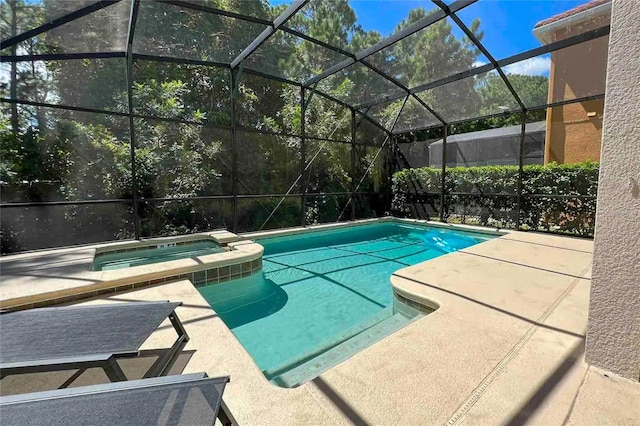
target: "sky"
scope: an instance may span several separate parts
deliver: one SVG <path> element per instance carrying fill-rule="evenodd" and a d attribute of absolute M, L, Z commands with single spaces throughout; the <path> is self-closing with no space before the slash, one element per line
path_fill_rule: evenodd
<path fill-rule="evenodd" d="M 540 45 L 531 32 L 537 22 L 585 3 L 588 0 L 481 0 L 459 11 L 458 15 L 468 26 L 474 18 L 479 18 L 481 22 L 481 28 L 486 32 L 483 41 L 492 54 L 498 59 L 536 47 Z M 430 0 L 351 0 L 350 4 L 357 14 L 358 22 L 366 29 L 375 29 L 386 35 L 392 33 L 397 23 L 407 16 L 410 10 L 416 7 L 434 8 Z"/>
<path fill-rule="evenodd" d="M 537 22 L 568 10 L 587 2 L 589 0 L 480 0 L 457 13 L 468 27 L 475 18 L 479 18 L 481 22 L 480 28 L 484 31 L 483 45 L 498 60 L 542 45 L 532 34 L 532 30 Z M 394 32 L 396 25 L 408 16 L 410 10 L 420 6 L 430 11 L 436 6 L 429 0 L 350 0 L 351 7 L 355 10 L 359 23 L 365 30 L 376 30 L 387 36 Z M 548 75 L 550 64 L 550 56 L 541 56 L 506 67 L 506 72 L 534 75 Z M 464 36 L 454 23 L 450 21 L 458 37 Z M 482 55 L 478 60 L 477 66 L 489 61 Z M 272 0 L 272 3 L 281 3 L 287 0 Z M 447 4 L 454 0 L 445 0 Z"/>
<path fill-rule="evenodd" d="M 483 44 L 497 60 L 540 46 L 542 44 L 532 35 L 532 30 L 537 22 L 573 8 L 589 0 L 481 0 L 459 11 L 458 15 L 468 27 L 475 18 L 480 18 L 480 28 L 484 33 Z M 360 25 L 366 29 L 376 29 L 384 35 L 392 34 L 396 25 L 407 16 L 410 10 L 417 7 L 432 8 L 434 4 L 426 0 L 351 0 L 351 6 L 355 11 Z M 551 58 L 547 55 L 533 58 L 504 68 L 507 73 L 535 75 L 548 75 Z M 450 20 L 457 36 L 462 38 L 463 32 Z M 489 61 L 481 55 L 476 65 L 481 65 Z"/>

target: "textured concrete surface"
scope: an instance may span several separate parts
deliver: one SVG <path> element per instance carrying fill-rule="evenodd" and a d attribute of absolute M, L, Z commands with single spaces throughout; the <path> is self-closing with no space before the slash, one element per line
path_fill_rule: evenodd
<path fill-rule="evenodd" d="M 52 250 L 42 253 L 26 254 L 7 256 L 0 259 L 0 273 L 2 277 L 0 284 L 0 300 L 6 300 L 15 299 L 51 291 L 64 291 L 80 286 L 89 286 L 100 282 L 97 273 L 91 271 L 93 261 L 95 253 L 95 247 Z"/>
<path fill-rule="evenodd" d="M 640 386 L 627 380 L 608 373 L 606 371 L 591 367 L 585 376 L 584 381 L 575 400 L 572 415 L 567 421 L 567 425 L 607 425 L 611 424 L 624 425 L 639 425 L 640 411 Z M 621 407 L 628 407 L 622 410 Z"/>
<path fill-rule="evenodd" d="M 638 28 L 640 12 L 635 1 L 615 0 L 613 4 L 608 64 L 602 151 L 598 191 L 595 241 L 589 322 L 586 347 L 587 361 L 595 365 L 636 381 L 640 380 L 640 151 L 640 118 L 638 106 L 640 102 L 640 68 L 637 63 L 640 56 L 640 32 Z"/>
<path fill-rule="evenodd" d="M 193 352 L 183 372 L 206 371 L 210 376 L 231 375 L 231 380 L 224 399 L 240 423 L 245 425 L 390 424 L 414 425 L 437 424 L 543 424 L 640 424 L 638 406 L 639 384 L 611 375 L 607 377 L 584 363 L 583 352 L 590 279 L 591 241 L 527 233 L 510 233 L 504 236 L 470 248 L 397 271 L 390 281 L 397 290 L 416 299 L 428 299 L 441 305 L 438 310 L 369 347 L 310 382 L 293 389 L 279 388 L 268 382 L 247 352 L 188 280 L 106 296 L 85 303 L 121 302 L 128 300 L 180 300 L 185 303 L 177 311 L 191 339 L 185 349 Z M 148 350 L 167 347 L 176 336 L 167 322 L 143 346 Z M 41 388 L 46 379 L 34 380 Z M 85 384 L 89 378 L 83 374 L 79 379 Z"/>

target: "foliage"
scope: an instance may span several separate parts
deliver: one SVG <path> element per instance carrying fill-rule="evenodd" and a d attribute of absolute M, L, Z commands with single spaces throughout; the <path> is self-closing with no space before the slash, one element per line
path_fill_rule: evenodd
<path fill-rule="evenodd" d="M 520 218 L 525 229 L 550 231 L 592 237 L 595 223 L 595 210 L 598 176 L 598 162 L 585 162 L 574 164 L 527 165 L 523 167 L 522 186 L 522 198 Z M 518 183 L 518 166 L 481 166 L 448 168 L 445 175 L 445 189 L 446 195 L 445 216 L 450 220 L 513 228 L 516 218 Z M 433 168 L 404 169 L 394 174 L 392 181 L 393 198 L 391 207 L 395 215 L 413 215 L 415 203 L 423 203 L 425 198 L 438 198 L 441 186 L 441 169 Z M 584 196 L 594 198 L 580 198 Z"/>

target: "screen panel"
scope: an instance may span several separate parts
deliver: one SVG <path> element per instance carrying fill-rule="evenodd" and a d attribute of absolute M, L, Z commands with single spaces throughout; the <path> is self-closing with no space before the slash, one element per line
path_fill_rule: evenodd
<path fill-rule="evenodd" d="M 405 91 L 400 87 L 361 63 L 356 62 L 337 73 L 330 76 L 320 81 L 318 88 L 322 91 L 338 99 L 351 105 L 356 105 L 375 102 L 377 100 L 389 97 L 402 95 Z"/>
<path fill-rule="evenodd" d="M 580 0 L 560 0 L 552 1 L 521 0 L 517 1 L 478 1 L 456 13 L 467 26 L 472 26 L 475 19 L 479 21 L 479 30 L 484 32 L 483 44 L 496 60 L 502 59 L 556 40 L 608 24 L 610 15 L 603 11 L 601 7 L 584 11 L 581 15 L 582 19 L 569 19 L 561 20 L 565 13 L 579 6 L 583 6 L 587 2 Z M 518 16 L 518 25 L 512 25 L 513 16 Z M 604 7 L 610 10 L 610 3 Z"/>
<path fill-rule="evenodd" d="M 23 105 L 18 105 L 18 132 L 14 133 L 9 126 L 2 129 L 3 142 L 2 147 L 3 168 L 1 202 L 30 202 L 96 200 L 130 198 L 132 194 L 129 131 L 129 120 L 125 117 L 121 117 Z M 7 117 L 11 114 L 4 103 L 3 109 Z"/>
<path fill-rule="evenodd" d="M 140 6 L 133 47 L 135 53 L 196 60 L 229 63 L 235 58 L 267 27 L 264 25 L 209 13 L 203 13 L 195 10 L 153 1 L 143 1 Z"/>
<path fill-rule="evenodd" d="M 251 54 L 246 61 L 247 68 L 295 81 L 301 83 L 342 61 L 348 57 L 337 52 L 312 42 L 283 31 L 277 31 Z"/>
<path fill-rule="evenodd" d="M 231 110 L 230 73 L 228 69 L 196 65 L 167 63 L 163 62 L 136 60 L 134 67 L 133 111 L 138 114 L 147 115 L 162 118 L 181 119 L 223 126 L 231 126 Z"/>
<path fill-rule="evenodd" d="M 515 125 L 512 130 L 503 134 L 484 134 L 493 130 L 449 135 L 446 142 L 446 156 L 445 185 L 446 191 L 444 211 L 446 220 L 451 222 L 471 224 L 501 228 L 514 228 L 517 212 L 518 161 L 520 133 Z M 442 141 L 430 145 L 435 157 L 439 157 L 441 167 L 442 149 Z M 480 166 L 494 165 L 490 170 Z"/>
<path fill-rule="evenodd" d="M 238 232 L 249 232 L 261 230 L 277 229 L 290 227 L 299 226 L 301 222 L 301 197 L 296 195 L 291 197 L 279 196 L 271 197 L 249 198 L 242 198 L 238 200 Z"/>
<path fill-rule="evenodd" d="M 366 193 L 383 192 L 388 188 L 389 182 L 389 146 L 385 145 L 380 147 L 360 146 L 356 146 L 356 169 L 355 173 L 356 181 L 356 192 Z"/>
<path fill-rule="evenodd" d="M 590 237 L 594 235 L 599 169 L 599 163 L 601 148 L 604 99 L 597 99 L 554 107 L 539 111 L 529 112 L 527 117 L 529 121 L 544 119 L 546 115 L 543 137 L 528 134 L 525 143 L 525 161 L 523 180 L 523 193 L 520 213 L 522 226 L 524 229 Z M 538 125 L 539 121 L 527 125 L 528 127 Z M 540 139 L 545 141 L 541 149 Z"/>
<path fill-rule="evenodd" d="M 365 114 L 383 127 L 389 131 L 392 131 L 397 120 L 401 109 L 404 103 L 404 98 L 397 100 L 384 102 L 361 110 L 361 113 Z"/>
<path fill-rule="evenodd" d="M 527 108 L 532 108 L 551 103 L 562 102 L 597 95 L 605 94 L 607 60 L 608 36 L 598 38 L 546 54 L 530 58 L 504 67 L 507 77 Z M 588 63 L 589 72 L 584 72 L 585 62 L 584 58 L 589 58 Z"/>
<path fill-rule="evenodd" d="M 186 0 L 186 2 L 191 3 L 197 6 L 205 6 L 225 11 L 262 19 L 267 20 L 271 20 L 278 16 L 278 14 L 291 2 L 290 0 L 280 1 L 277 2 L 277 7 L 268 1 L 252 0 L 213 1 L 207 0 Z"/>
<path fill-rule="evenodd" d="M 16 91 L 16 99 L 20 100 L 59 105 L 122 112 L 128 111 L 126 68 L 126 62 L 124 58 L 108 59 L 76 60 L 52 61 L 24 61 L 16 63 L 17 80 L 11 81 L 11 63 L 3 62 L 0 66 L 0 81 L 6 85 L 1 92 L 3 97 L 11 98 L 10 86 L 15 83 Z"/>
<path fill-rule="evenodd" d="M 354 9 L 358 4 L 350 4 L 336 0 L 311 0 L 295 15 L 285 25 L 290 28 L 323 42 L 352 53 L 356 53 L 359 49 L 363 49 L 380 40 L 382 36 L 376 33 L 366 38 L 366 30 L 359 26 L 359 16 Z M 382 2 L 375 0 L 367 2 L 366 7 L 377 8 Z M 338 26 L 330 24 L 338 22 L 342 25 Z M 327 31 L 328 27 L 332 29 Z"/>
<path fill-rule="evenodd" d="M 235 100 L 236 123 L 239 127 L 278 133 L 300 134 L 300 87 L 249 73 L 244 71 L 238 84 L 238 90 Z"/>
<path fill-rule="evenodd" d="M 356 114 L 356 144 L 379 146 L 383 144 L 387 138 L 387 133 L 368 120 L 373 118 L 366 118 L 360 114 Z"/>
<path fill-rule="evenodd" d="M 347 141 L 351 141 L 351 110 L 324 97 L 316 93 L 311 96 L 311 101 L 307 101 L 306 111 L 305 113 L 306 117 L 305 132 L 307 136 Z"/>
<path fill-rule="evenodd" d="M 144 119 L 140 118 L 135 120 L 136 149 L 135 151 L 138 195 L 143 198 L 167 198 L 218 195 L 227 195 L 231 193 L 231 165 L 232 161 L 230 137 L 230 130 L 220 129 L 190 124 L 178 123 L 155 119 Z"/>
<path fill-rule="evenodd" d="M 279 135 L 261 134 L 256 132 L 238 131 L 236 137 L 238 156 L 238 193 L 255 195 L 262 194 L 284 194 L 288 192 L 297 193 L 300 187 L 299 177 L 300 173 L 300 138 Z"/>
<path fill-rule="evenodd" d="M 220 229 L 232 229 L 232 199 L 179 200 L 161 201 L 140 201 L 138 209 L 140 220 L 141 233 L 143 237 L 169 236 L 210 231 Z"/>
<path fill-rule="evenodd" d="M 396 16 L 398 11 L 398 5 L 395 1 L 381 0 L 353 1 L 348 3 L 340 0 L 311 0 L 288 22 L 286 26 L 323 42 L 339 48 L 353 54 L 370 47 L 396 32 L 398 29 L 387 25 L 383 26 L 377 25 L 369 20 L 367 11 L 374 10 L 379 17 Z M 404 0 L 402 6 L 403 10 L 410 11 L 411 16 L 396 27 L 404 27 L 434 12 L 434 4 L 429 0 Z"/>
<path fill-rule="evenodd" d="M 443 127 L 438 127 L 425 131 L 419 131 L 406 136 L 395 143 L 392 155 L 393 185 L 395 189 L 392 194 L 391 203 L 391 213 L 398 217 L 408 217 L 431 220 L 439 220 L 442 182 L 442 172 L 441 168 L 442 152 L 437 150 L 437 142 L 441 143 Z"/>
<path fill-rule="evenodd" d="M 399 81 L 406 87 L 412 88 L 489 63 L 488 59 L 482 54 L 468 37 L 463 33 L 452 19 L 447 17 L 413 34 L 370 56 L 366 60 Z M 421 52 L 417 56 L 416 52 Z"/>
<path fill-rule="evenodd" d="M 134 238 L 133 204 L 116 202 L 107 204 L 61 205 L 45 205 L 29 207 L 10 207 L 1 209 L 2 220 L 1 249 L 2 254 L 31 250 L 104 242 Z"/>
<path fill-rule="evenodd" d="M 49 53 L 57 54 L 105 52 L 125 52 L 126 49 L 131 7 L 131 0 L 123 0 L 49 30 L 36 36 L 19 43 L 16 47 L 17 55 Z M 76 10 L 88 4 L 83 0 L 71 3 L 67 1 L 52 0 L 43 2 L 45 11 L 36 6 L 35 15 L 30 15 L 24 12 L 18 15 L 17 22 L 26 32 L 50 20 L 50 16 L 61 17 L 68 11 Z M 3 55 L 10 54 L 11 48 L 2 50 Z M 3 16 L 5 9 L 5 2 L 3 2 Z"/>
<path fill-rule="evenodd" d="M 515 111 L 519 108 L 515 99 L 504 82 L 493 70 L 485 73 L 459 80 L 415 94 L 428 105 L 448 123 L 467 120 L 493 114 Z"/>
<path fill-rule="evenodd" d="M 441 124 L 441 122 L 430 112 L 413 96 L 409 96 L 403 108 L 393 129 L 393 133 L 400 133 L 410 131 L 415 129 L 424 128 Z"/>
<path fill-rule="evenodd" d="M 52 1 L 34 0 L 21 3 L 15 2 L 16 28 L 15 35 L 19 35 L 25 32 L 33 29 L 45 23 L 67 15 L 92 4 L 97 0 L 56 0 Z M 0 5 L 0 11 L 5 22 L 10 22 L 13 11 L 12 3 L 4 0 Z M 10 26 L 2 26 L 1 38 L 4 40 L 12 36 L 10 30 Z"/>
<path fill-rule="evenodd" d="M 306 141 L 306 169 L 307 192 L 312 193 L 351 192 L 351 145 L 310 139 Z"/>
<path fill-rule="evenodd" d="M 384 194 L 357 194 L 352 201 L 354 204 L 355 218 L 356 220 L 363 219 L 368 219 L 380 217 L 384 217 L 386 210 L 386 202 Z"/>
<path fill-rule="evenodd" d="M 310 194 L 306 196 L 305 225 L 314 225 L 334 222 L 351 220 L 351 215 L 350 208 L 347 204 L 351 195 L 339 194 L 326 194 L 318 195 Z"/>

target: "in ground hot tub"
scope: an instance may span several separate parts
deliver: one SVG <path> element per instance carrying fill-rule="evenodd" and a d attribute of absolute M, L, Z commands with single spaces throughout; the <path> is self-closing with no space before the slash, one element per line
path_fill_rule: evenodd
<path fill-rule="evenodd" d="M 165 242 L 149 245 L 137 247 L 121 248 L 96 253 L 93 263 L 92 271 L 102 271 L 126 268 L 188 258 L 198 257 L 212 254 L 225 252 L 227 250 L 212 239 L 200 239 L 202 240 L 181 241 Z"/>

